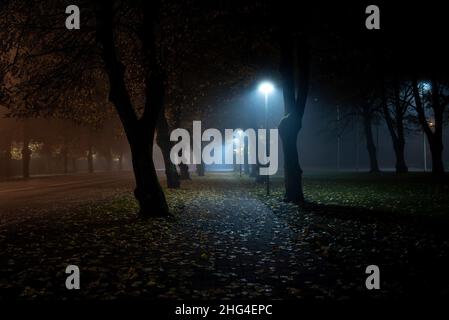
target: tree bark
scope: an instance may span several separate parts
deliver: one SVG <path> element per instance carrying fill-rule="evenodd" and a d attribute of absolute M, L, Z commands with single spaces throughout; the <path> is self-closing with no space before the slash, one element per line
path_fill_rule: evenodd
<path fill-rule="evenodd" d="M 167 187 L 170 188 L 175 188 L 175 189 L 180 187 L 180 178 L 177 171 L 176 166 L 171 162 L 170 155 L 170 151 L 173 145 L 173 141 L 170 141 L 168 123 L 165 114 L 162 109 L 158 123 L 157 128 L 157 136 L 156 140 L 161 150 L 163 157 L 167 182 Z"/>
<path fill-rule="evenodd" d="M 374 141 L 372 129 L 372 116 L 368 112 L 364 112 L 362 115 L 363 119 L 363 123 L 366 141 L 366 145 L 369 157 L 370 165 L 370 173 L 375 173 L 380 172 L 377 159 L 376 148 Z"/>

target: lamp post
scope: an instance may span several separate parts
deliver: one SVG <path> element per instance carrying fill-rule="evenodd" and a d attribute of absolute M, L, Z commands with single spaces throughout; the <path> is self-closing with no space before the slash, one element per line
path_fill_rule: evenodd
<path fill-rule="evenodd" d="M 265 126 L 267 134 L 266 133 L 267 140 L 268 138 L 268 95 L 274 91 L 274 87 L 272 83 L 268 82 L 262 82 L 259 86 L 259 90 L 263 95 L 264 93 L 265 111 Z M 269 195 L 270 191 L 270 184 L 269 176 L 267 173 L 266 178 L 266 194 Z M 267 143 L 267 152 L 269 151 L 268 148 L 269 143 L 268 145 Z"/>

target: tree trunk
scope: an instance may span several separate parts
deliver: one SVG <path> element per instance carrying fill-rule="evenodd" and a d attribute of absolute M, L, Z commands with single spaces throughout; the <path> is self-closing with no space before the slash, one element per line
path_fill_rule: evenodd
<path fill-rule="evenodd" d="M 6 152 L 5 159 L 5 176 L 6 178 L 10 178 L 12 175 L 12 164 L 11 166 L 12 160 L 12 152 L 11 154 L 12 148 L 12 144 L 10 144 L 9 147 Z"/>
<path fill-rule="evenodd" d="M 24 179 L 28 179 L 30 176 L 30 167 L 31 157 L 32 151 L 29 146 L 30 143 L 30 139 L 27 127 L 25 123 L 24 128 L 23 146 L 22 149 L 22 174 Z"/>
<path fill-rule="evenodd" d="M 408 168 L 406 164 L 405 157 L 405 144 L 404 121 L 403 116 L 400 109 L 398 108 L 396 112 L 397 112 L 396 121 L 396 125 L 398 136 L 397 134 L 398 138 L 396 144 L 394 144 L 394 148 L 396 157 L 396 173 L 406 173 L 408 172 Z"/>
<path fill-rule="evenodd" d="M 374 141 L 372 130 L 372 124 L 371 115 L 367 113 L 365 113 L 361 116 L 363 116 L 363 122 L 366 141 L 366 145 L 369 157 L 370 165 L 370 172 L 373 173 L 380 172 L 377 159 L 376 148 Z"/>
<path fill-rule="evenodd" d="M 94 174 L 94 161 L 93 142 L 93 129 L 91 128 L 89 128 L 88 139 L 87 143 L 88 143 L 87 162 L 88 173 L 92 174 L 93 172 Z"/>
<path fill-rule="evenodd" d="M 179 164 L 180 172 L 180 179 L 183 180 L 191 180 L 189 169 L 188 165 L 183 163 L 181 163 Z"/>
<path fill-rule="evenodd" d="M 393 128 L 391 128 L 388 126 L 390 134 L 390 135 L 392 139 L 393 148 L 395 153 L 396 163 L 395 167 L 396 169 L 396 173 L 400 174 L 401 173 L 406 173 L 408 172 L 408 168 L 405 161 L 405 140 L 403 136 L 399 138 L 396 135 Z"/>
<path fill-rule="evenodd" d="M 0 176 L 4 177 L 5 178 L 9 178 L 11 175 L 11 166 L 12 156 L 11 152 L 12 148 L 12 140 L 10 135 L 6 133 L 5 138 L 5 142 L 2 146 L 4 150 L 0 150 Z"/>
<path fill-rule="evenodd" d="M 165 113 L 162 109 L 157 126 L 157 135 L 156 139 L 159 146 L 161 150 L 163 157 L 167 182 L 167 187 L 170 188 L 175 188 L 175 189 L 180 187 L 180 178 L 177 171 L 176 166 L 171 162 L 170 155 L 170 151 L 173 145 L 173 141 L 170 141 L 168 124 L 165 115 Z"/>
<path fill-rule="evenodd" d="M 406 173 L 408 172 L 408 168 L 405 161 L 405 143 L 403 142 L 399 142 L 397 146 L 395 144 L 394 149 L 396 157 L 396 164 L 395 169 L 396 167 L 396 173 Z"/>
<path fill-rule="evenodd" d="M 135 138 L 130 141 L 131 152 L 132 156 L 133 169 L 136 182 L 136 188 L 134 194 L 139 204 L 140 209 L 137 215 L 142 218 L 148 218 L 152 216 L 166 216 L 169 214 L 169 210 L 163 190 L 159 182 L 154 163 L 153 156 L 153 148 L 154 128 L 153 129 L 153 134 L 146 134 L 147 130 L 145 126 L 142 126 Z"/>
<path fill-rule="evenodd" d="M 123 152 L 120 152 L 118 159 L 118 171 L 123 171 Z"/>
<path fill-rule="evenodd" d="M 133 169 L 136 183 L 134 194 L 139 204 L 140 209 L 138 215 L 143 218 L 147 218 L 151 216 L 165 216 L 168 212 L 168 206 L 166 202 L 165 196 L 158 179 L 153 160 L 153 143 L 139 137 L 131 143 L 131 149 Z"/>
<path fill-rule="evenodd" d="M 62 151 L 63 163 L 63 168 L 64 174 L 68 174 L 68 163 L 69 161 L 68 156 L 68 152 L 67 147 L 63 147 Z"/>
<path fill-rule="evenodd" d="M 77 159 L 78 158 L 74 157 L 72 159 L 72 171 L 73 173 L 77 173 L 78 172 Z"/>
<path fill-rule="evenodd" d="M 443 161 L 443 131 L 444 121 L 443 119 L 445 106 L 441 104 L 440 97 L 440 89 L 439 84 L 436 80 L 432 80 L 432 108 L 434 112 L 434 122 L 433 140 L 430 144 L 430 148 L 432 156 L 432 172 L 434 176 L 440 177 L 444 177 L 445 171 Z"/>
<path fill-rule="evenodd" d="M 87 157 L 88 172 L 92 174 L 94 171 L 93 149 L 91 144 L 89 144 L 89 147 Z"/>
<path fill-rule="evenodd" d="M 282 82 L 285 111 L 278 128 L 283 148 L 284 156 L 284 174 L 285 192 L 284 201 L 302 204 L 305 202 L 302 180 L 302 170 L 299 161 L 297 143 L 298 134 L 301 129 L 308 94 L 309 84 L 309 50 L 308 41 L 304 33 L 293 34 L 286 27 L 281 36 L 281 46 L 280 69 Z"/>
<path fill-rule="evenodd" d="M 43 154 L 44 164 L 44 171 L 46 174 L 50 174 L 53 172 L 51 171 L 52 165 L 52 150 L 50 145 L 49 142 L 44 142 L 43 147 L 41 151 L 42 156 Z"/>
<path fill-rule="evenodd" d="M 110 94 L 109 98 L 115 107 L 118 113 L 131 149 L 133 167 L 136 184 L 135 195 L 140 207 L 138 215 L 143 218 L 154 216 L 169 216 L 168 206 L 157 176 L 153 160 L 153 143 L 156 125 L 164 103 L 165 85 L 164 74 L 156 55 L 159 51 L 155 44 L 156 34 L 155 20 L 159 12 L 159 1 L 142 2 L 143 24 L 142 32 L 138 35 L 142 43 L 142 50 L 146 60 L 145 95 L 145 104 L 143 114 L 139 120 L 136 114 L 125 81 L 125 67 L 118 58 L 114 37 L 114 22 L 113 5 L 111 1 L 103 0 L 96 11 L 97 23 L 97 40 L 102 46 L 102 56 L 109 79 L 110 89 Z"/>
<path fill-rule="evenodd" d="M 109 147 L 106 151 L 104 158 L 105 158 L 106 166 L 106 170 L 107 172 L 111 172 L 112 170 L 112 161 L 113 163 L 112 154 L 110 149 Z"/>
<path fill-rule="evenodd" d="M 249 175 L 250 173 L 250 167 L 248 163 L 245 163 L 243 167 L 243 172 L 245 175 Z"/>
<path fill-rule="evenodd" d="M 199 176 L 205 176 L 205 164 L 202 162 L 196 166 L 197 174 Z"/>
<path fill-rule="evenodd" d="M 259 168 L 260 170 L 260 165 L 257 165 L 255 172 L 255 182 L 258 184 L 262 184 L 266 182 L 266 177 L 261 175 L 260 174 Z"/>
<path fill-rule="evenodd" d="M 385 94 L 385 90 L 383 90 L 382 105 L 383 114 L 391 137 L 396 159 L 396 173 L 408 173 L 408 168 L 405 161 L 405 143 L 404 124 L 403 113 L 402 109 L 400 105 L 399 86 L 396 81 L 394 85 L 395 105 L 395 125 L 393 124 L 393 120 L 387 105 L 387 100 Z M 382 82 L 382 86 L 384 85 Z"/>
<path fill-rule="evenodd" d="M 196 165 L 196 172 L 198 176 L 205 176 L 206 168 L 205 170 L 205 165 L 203 161 L 202 157 L 201 155 L 200 163 Z M 201 150 L 203 150 L 203 142 L 201 142 Z"/>
<path fill-rule="evenodd" d="M 248 154 L 248 139 L 244 139 L 244 146 L 243 150 L 244 154 L 244 159 L 243 170 L 244 174 L 249 175 L 250 173 L 249 157 Z"/>
<path fill-rule="evenodd" d="M 302 170 L 299 163 L 297 144 L 297 137 L 300 130 L 300 121 L 294 118 L 293 114 L 289 114 L 282 119 L 279 125 L 279 136 L 280 134 L 284 155 L 284 173 L 285 193 L 284 200 L 288 202 L 300 203 L 304 203 L 304 198 L 302 180 Z"/>
<path fill-rule="evenodd" d="M 253 178 L 257 177 L 259 171 L 258 171 L 259 169 L 257 164 L 251 164 L 250 177 L 254 177 Z"/>
<path fill-rule="evenodd" d="M 69 156 L 69 138 L 67 132 L 64 132 L 63 139 L 62 155 L 63 165 L 63 170 L 64 174 L 68 174 Z"/>
<path fill-rule="evenodd" d="M 445 171 L 442 156 L 443 158 L 443 146 L 442 141 L 433 137 L 432 142 L 429 141 L 429 145 L 432 156 L 432 174 L 438 177 L 444 176 Z"/>

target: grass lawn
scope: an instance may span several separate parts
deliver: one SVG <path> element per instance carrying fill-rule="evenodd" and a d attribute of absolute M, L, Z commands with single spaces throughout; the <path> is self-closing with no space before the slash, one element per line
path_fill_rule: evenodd
<path fill-rule="evenodd" d="M 304 173 L 304 191 L 308 200 L 319 204 L 345 206 L 367 209 L 372 211 L 393 212 L 403 215 L 412 215 L 432 217 L 445 219 L 449 219 L 449 182 L 436 182 L 430 174 L 416 173 L 411 173 L 403 175 L 397 175 L 393 173 L 381 173 L 377 174 L 361 173 Z M 283 190 L 282 186 L 283 182 L 281 177 L 274 177 L 273 182 L 273 195 L 281 197 Z"/>

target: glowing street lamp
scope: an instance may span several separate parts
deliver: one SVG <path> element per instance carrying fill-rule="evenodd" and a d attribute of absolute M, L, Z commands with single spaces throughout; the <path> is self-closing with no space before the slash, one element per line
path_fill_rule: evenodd
<path fill-rule="evenodd" d="M 259 85 L 259 91 L 264 94 L 267 95 L 273 92 L 274 91 L 274 87 L 272 83 L 268 82 L 264 82 Z"/>
<path fill-rule="evenodd" d="M 431 90 L 431 84 L 428 82 L 422 82 L 422 90 L 423 92 L 427 92 Z"/>
<path fill-rule="evenodd" d="M 268 97 L 274 90 L 274 86 L 271 82 L 265 81 L 266 82 L 262 82 L 259 86 L 259 92 L 263 94 L 264 94 L 265 102 L 265 127 L 267 131 L 267 135 L 266 135 L 268 138 Z M 270 192 L 269 180 L 269 176 L 267 173 L 266 178 L 266 192 L 268 196 Z"/>

